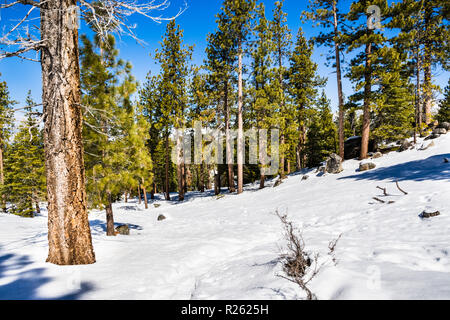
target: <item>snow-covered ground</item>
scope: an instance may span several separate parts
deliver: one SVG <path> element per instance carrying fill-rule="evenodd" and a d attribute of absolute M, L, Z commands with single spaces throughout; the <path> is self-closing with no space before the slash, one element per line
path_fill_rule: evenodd
<path fill-rule="evenodd" d="M 319 299 L 450 299 L 450 164 L 443 161 L 444 157 L 450 158 L 450 133 L 434 140 L 436 145 L 424 151 L 412 150 L 400 153 L 394 152 L 374 160 L 376 169 L 365 172 L 357 172 L 359 161 L 351 160 L 344 163 L 344 170 L 341 174 L 319 176 L 313 171 L 292 175 L 280 186 L 257 190 L 257 185 L 247 187 L 243 194 L 216 199 L 210 194 L 190 193 L 187 201 L 180 203 L 155 200 L 162 205 L 156 209 L 151 203 L 148 211 L 135 202 L 114 204 L 115 223 L 128 223 L 132 229 L 129 236 L 106 237 L 105 232 L 105 212 L 90 212 L 90 218 L 97 261 L 94 265 L 61 267 L 45 263 L 47 252 L 46 212 L 32 220 L 0 213 L 0 299 L 286 299 L 305 298 L 304 292 L 288 281 L 277 276 L 282 271 L 278 258 L 281 248 L 285 243 L 280 222 L 274 211 L 288 212 L 289 217 L 302 229 L 307 250 L 320 253 L 320 262 L 325 265 L 309 286 Z M 328 252 L 328 243 L 342 234 L 335 251 L 337 266 L 332 262 Z M 424 220 L 417 216 L 424 210 L 441 212 L 440 216 Z M 395 180 L 399 181 L 401 188 L 409 194 L 404 196 L 395 186 Z M 376 186 L 385 187 L 391 196 L 385 197 Z M 374 201 L 375 196 L 381 199 L 396 201 L 391 204 Z M 163 221 L 156 221 L 159 213 L 168 217 Z M 304 173 L 309 174 L 309 179 L 301 180 Z"/>

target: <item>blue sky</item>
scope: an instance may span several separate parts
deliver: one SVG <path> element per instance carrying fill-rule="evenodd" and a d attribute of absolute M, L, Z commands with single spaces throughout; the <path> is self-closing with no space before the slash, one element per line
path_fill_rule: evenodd
<path fill-rule="evenodd" d="M 130 37 L 124 37 L 118 40 L 118 48 L 120 52 L 120 57 L 131 62 L 133 66 L 133 73 L 140 83 L 144 82 L 148 71 L 158 72 L 158 67 L 149 55 L 158 47 L 165 30 L 165 22 L 159 24 L 140 16 L 132 16 L 129 20 L 137 25 L 136 32 L 140 39 L 146 42 L 143 47 Z M 193 63 L 201 65 L 205 56 L 206 40 L 207 34 L 214 31 L 216 27 L 215 16 L 220 10 L 222 0 L 186 0 L 188 6 L 186 10 L 177 20 L 184 32 L 184 40 L 187 45 L 195 45 L 193 57 Z M 32 90 L 34 100 L 40 102 L 41 86 L 41 80 L 40 67 L 38 63 L 21 60 L 17 58 L 10 58 L 0 61 L 1 80 L 7 82 L 12 98 L 19 102 L 18 106 L 24 105 L 25 100 L 28 90 Z M 294 40 L 299 26 L 303 27 L 306 37 L 310 38 L 318 33 L 319 28 L 313 28 L 311 24 L 302 24 L 300 20 L 301 12 L 307 8 L 307 1 L 297 0 L 285 0 L 285 10 L 288 14 L 288 24 L 292 32 Z M 337 101 L 336 78 L 332 68 L 326 67 L 326 58 L 329 48 L 320 47 L 315 49 L 313 59 L 318 65 L 318 72 L 320 76 L 329 78 L 325 90 L 327 95 L 332 101 L 332 109 L 336 111 Z M 12 23 L 24 13 L 25 7 L 18 6 L 14 10 L 6 9 L 1 12 L 0 29 Z M 172 0 L 169 10 L 155 14 L 169 17 L 175 14 L 179 9 L 185 5 L 185 0 Z M 435 83 L 445 87 L 450 73 L 437 72 Z M 271 19 L 274 0 L 264 0 L 267 12 L 267 17 Z M 345 78 L 343 84 L 344 94 L 349 95 L 352 91 L 352 85 Z M 340 9 L 344 12 L 348 11 L 351 1 L 344 1 Z M 80 30 L 80 34 L 89 32 L 88 28 L 83 25 Z"/>

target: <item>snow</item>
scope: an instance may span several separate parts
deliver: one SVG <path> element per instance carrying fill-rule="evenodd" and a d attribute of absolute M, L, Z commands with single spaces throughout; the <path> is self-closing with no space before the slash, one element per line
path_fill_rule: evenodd
<path fill-rule="evenodd" d="M 292 174 L 277 188 L 268 187 L 260 191 L 257 184 L 247 186 L 243 195 L 232 194 L 217 200 L 210 191 L 205 194 L 189 193 L 187 200 L 183 203 L 154 200 L 162 206 L 155 208 L 152 202 L 147 210 L 134 202 L 113 204 L 116 224 L 128 223 L 132 231 L 129 236 L 106 237 L 105 232 L 105 212 L 91 211 L 90 218 L 97 263 L 85 266 L 57 266 L 45 263 L 47 252 L 47 223 L 45 210 L 37 217 L 30 219 L 0 213 L 0 299 L 304 299 L 306 294 L 294 284 L 278 276 L 283 268 L 277 258 L 284 243 L 281 224 L 274 211 L 286 212 L 302 231 L 307 250 L 320 253 L 321 271 L 309 286 L 319 299 L 450 299 L 450 164 L 443 162 L 444 157 L 450 158 L 450 133 L 435 140 L 435 145 L 424 151 L 418 150 L 423 140 L 418 141 L 416 149 L 400 153 L 392 152 L 372 161 L 377 165 L 374 170 L 358 172 L 359 161 L 345 160 L 343 173 L 319 175 L 313 170 Z M 336 265 L 328 254 L 328 243 L 343 233 L 335 249 Z M 422 219 L 418 216 L 423 210 L 440 211 L 441 215 L 428 219 Z M 373 197 L 395 201 L 391 204 L 376 202 Z M 403 195 L 395 186 L 396 179 L 408 195 Z M 377 187 L 386 187 L 389 197 L 385 197 Z M 164 214 L 168 219 L 157 221 L 158 214 Z M 302 180 L 303 174 L 308 174 L 310 179 Z"/>

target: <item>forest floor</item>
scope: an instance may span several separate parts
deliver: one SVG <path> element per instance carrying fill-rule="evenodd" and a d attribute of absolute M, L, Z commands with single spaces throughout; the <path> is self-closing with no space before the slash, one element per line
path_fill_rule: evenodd
<path fill-rule="evenodd" d="M 420 140 L 415 149 L 400 153 L 392 152 L 372 161 L 378 166 L 370 171 L 358 172 L 358 160 L 345 161 L 343 173 L 319 175 L 313 169 L 290 175 L 280 186 L 273 188 L 270 180 L 266 189 L 258 190 L 258 184 L 247 186 L 243 195 L 229 194 L 218 200 L 210 193 L 189 193 L 185 202 L 166 202 L 160 198 L 153 201 L 146 210 L 134 200 L 114 204 L 115 223 L 131 225 L 130 236 L 106 237 L 104 211 L 91 211 L 90 219 L 97 262 L 93 265 L 61 267 L 45 263 L 47 252 L 47 219 L 45 210 L 37 217 L 30 219 L 0 213 L 0 299 L 303 299 L 306 295 L 299 287 L 280 277 L 282 266 L 278 257 L 285 244 L 282 226 L 275 212 L 287 213 L 302 231 L 307 251 L 320 253 L 321 271 L 309 285 L 319 299 L 450 299 L 450 163 L 444 163 L 444 158 L 450 158 L 450 133 L 434 140 L 435 145 L 424 151 L 419 149 L 424 141 Z M 334 253 L 337 265 L 328 253 L 328 243 L 341 235 Z M 420 219 L 419 214 L 425 210 L 429 212 L 439 210 L 442 215 L 428 219 Z M 376 186 L 385 187 L 391 196 L 385 196 Z M 395 186 L 395 180 L 409 194 L 405 195 Z M 166 220 L 156 221 L 159 214 L 166 216 Z M 377 197 L 387 203 L 376 202 L 373 197 Z M 162 205 L 155 209 L 154 202 Z M 302 181 L 304 174 L 310 177 Z"/>

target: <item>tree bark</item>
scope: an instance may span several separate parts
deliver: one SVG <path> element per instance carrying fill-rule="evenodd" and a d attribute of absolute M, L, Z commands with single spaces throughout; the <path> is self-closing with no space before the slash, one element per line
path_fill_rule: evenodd
<path fill-rule="evenodd" d="M 215 177 L 214 185 L 215 195 L 221 194 L 220 193 L 220 174 L 218 170 L 216 174 L 215 172 L 214 179 Z"/>
<path fill-rule="evenodd" d="M 231 193 L 235 192 L 234 176 L 233 151 L 231 147 L 230 123 L 230 112 L 228 100 L 228 81 L 225 81 L 224 96 L 224 104 L 226 137 L 226 154 L 228 173 L 228 186 Z"/>
<path fill-rule="evenodd" d="M 283 111 L 284 113 L 284 107 L 285 103 L 284 98 L 283 74 L 282 69 L 282 49 L 279 45 L 278 50 L 278 59 L 279 75 L 278 73 L 281 93 L 280 109 L 282 113 Z M 280 177 L 282 180 L 285 176 L 285 155 L 284 146 L 285 142 L 284 127 L 283 127 L 281 128 L 280 129 L 281 133 L 280 138 L 280 148 L 279 148 L 281 152 L 280 159 Z"/>
<path fill-rule="evenodd" d="M 144 203 L 145 209 L 148 209 L 148 202 L 147 195 L 146 191 L 144 178 L 142 178 L 142 186 L 144 199 Z"/>
<path fill-rule="evenodd" d="M 165 142 L 165 147 L 166 151 L 165 158 L 165 198 L 166 200 L 170 200 L 169 185 L 169 135 L 166 131 Z"/>
<path fill-rule="evenodd" d="M 242 58 L 243 54 L 242 49 L 242 45 L 240 42 L 239 46 L 238 67 L 238 127 L 237 150 L 237 155 L 238 177 L 238 189 L 237 193 L 239 194 L 243 192 L 243 168 L 244 158 L 243 123 L 243 96 L 242 63 Z"/>
<path fill-rule="evenodd" d="M 432 73 L 431 69 L 432 65 L 432 45 L 430 25 L 431 15 L 430 9 L 430 5 L 426 5 L 425 12 L 425 17 L 424 21 L 425 23 L 425 27 L 424 62 L 423 66 L 424 70 L 424 88 L 423 86 L 424 94 L 424 101 L 425 123 L 428 125 L 431 121 L 432 97 Z"/>
<path fill-rule="evenodd" d="M 48 0 L 40 4 L 41 37 L 45 42 L 41 51 L 42 91 L 43 111 L 45 116 L 44 133 L 45 158 L 47 182 L 48 208 L 48 229 L 49 251 L 47 262 L 62 265 L 90 264 L 95 262 L 95 256 L 93 248 L 86 203 L 84 155 L 81 132 L 82 124 L 78 38 L 78 31 L 74 28 L 69 28 L 69 19 L 76 20 L 75 13 L 67 14 L 69 7 L 77 5 L 75 0 Z"/>
<path fill-rule="evenodd" d="M 155 199 L 156 187 L 156 183 L 153 183 L 152 185 L 151 198 L 152 200 Z"/>
<path fill-rule="evenodd" d="M 362 137 L 360 155 L 360 159 L 366 159 L 367 157 L 369 140 L 370 130 L 370 109 L 371 87 L 371 54 L 372 44 L 368 43 L 365 50 L 366 60 L 366 65 L 364 77 L 365 77 L 364 94 L 364 101 L 363 120 Z"/>
<path fill-rule="evenodd" d="M 137 189 L 138 193 L 137 191 L 138 195 L 137 193 L 138 199 L 138 204 L 141 204 L 141 197 L 140 186 L 138 183 Z"/>
<path fill-rule="evenodd" d="M 106 233 L 107 231 L 107 236 L 114 236 L 116 235 L 114 226 L 114 222 L 112 206 L 112 197 L 111 192 L 108 191 L 107 194 L 108 203 L 106 207 L 106 218 L 107 228 Z"/>
<path fill-rule="evenodd" d="M 417 48 L 416 57 L 416 66 L 415 70 L 416 74 L 416 85 L 415 106 L 415 111 L 416 115 L 415 124 L 415 128 L 414 143 L 416 143 L 416 135 L 419 131 L 420 134 L 422 130 L 422 121 L 423 121 L 422 117 L 421 96 L 421 86 L 420 75 L 421 65 L 420 61 L 419 48 Z"/>
<path fill-rule="evenodd" d="M 344 131 L 344 105 L 342 85 L 341 67 L 340 56 L 340 50 L 338 40 L 339 33 L 338 30 L 338 22 L 337 15 L 336 0 L 332 0 L 332 5 L 334 25 L 334 32 L 335 40 L 334 38 L 335 56 L 336 71 L 337 83 L 338 94 L 339 112 L 339 120 L 338 118 L 339 124 L 338 132 L 339 140 L 339 156 L 344 160 L 344 138 L 345 140 Z"/>

